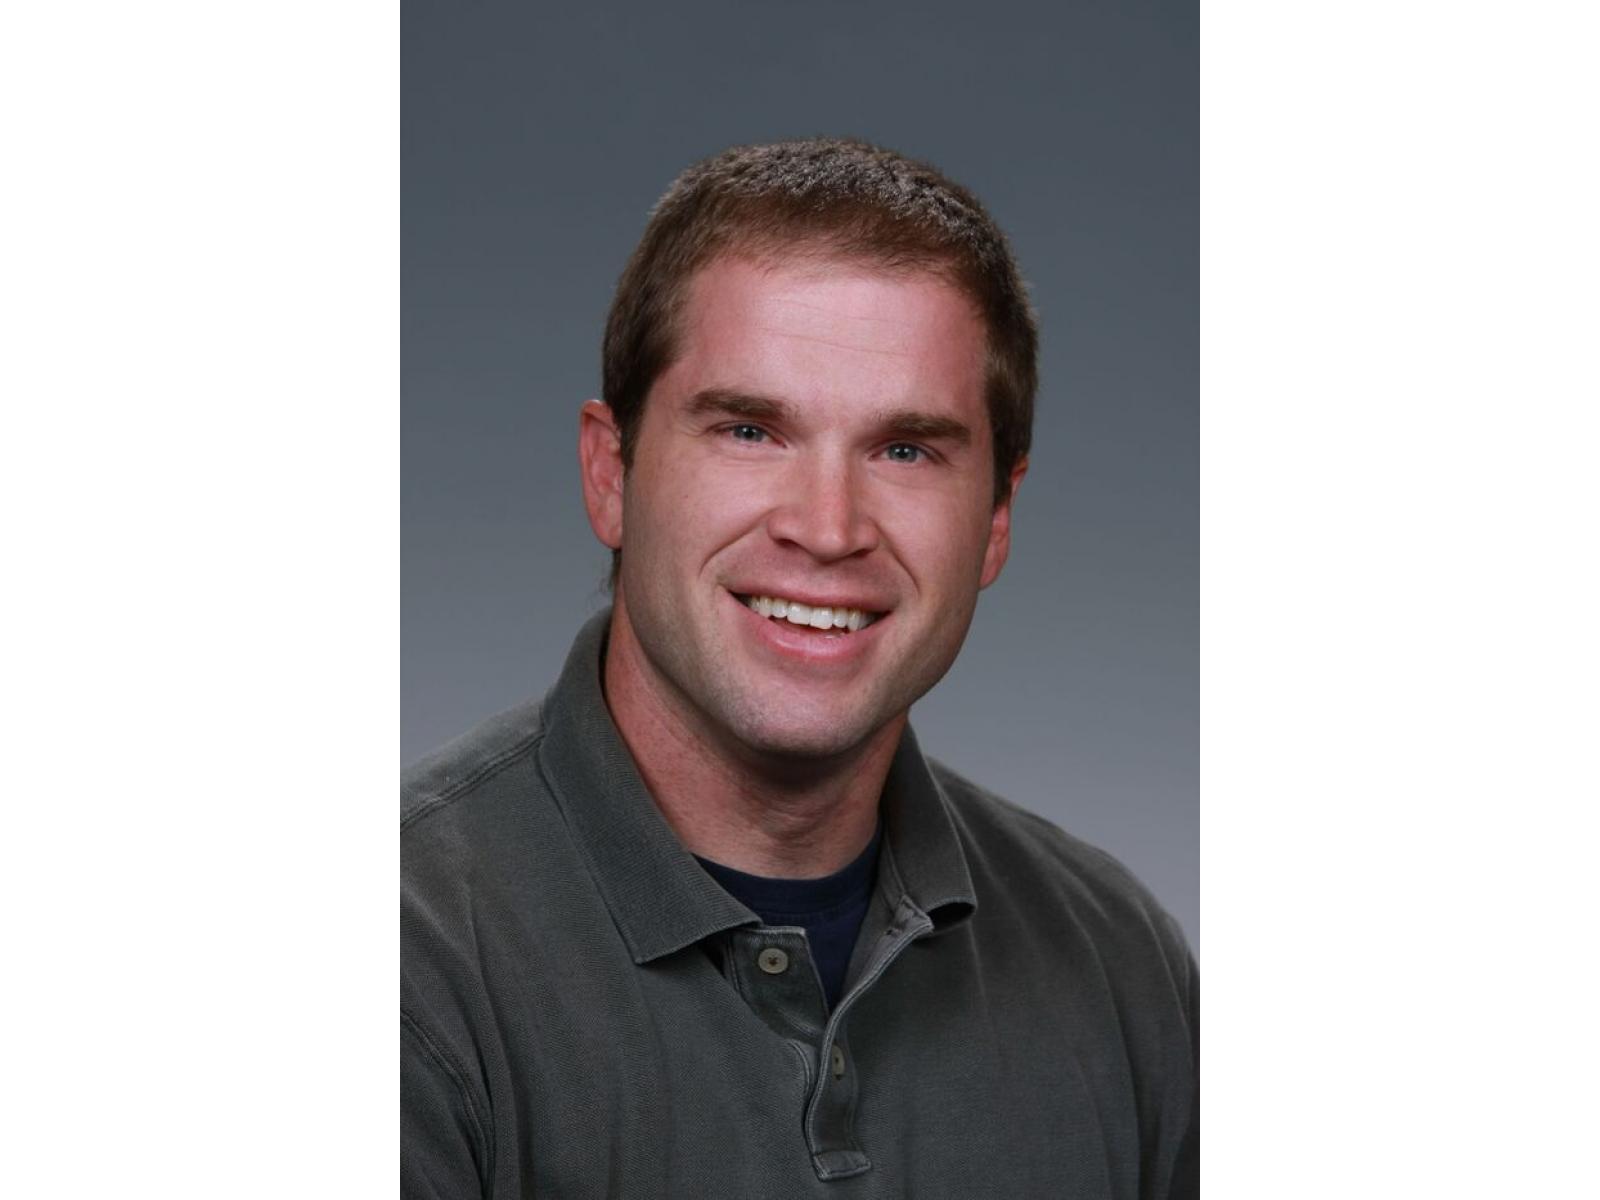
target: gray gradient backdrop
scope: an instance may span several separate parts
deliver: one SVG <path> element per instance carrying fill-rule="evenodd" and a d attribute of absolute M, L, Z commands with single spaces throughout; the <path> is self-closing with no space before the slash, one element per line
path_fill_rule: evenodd
<path fill-rule="evenodd" d="M 552 682 L 580 620 L 602 604 L 607 556 L 588 530 L 580 504 L 575 447 L 578 404 L 599 391 L 599 340 L 612 287 L 655 199 L 682 166 L 731 144 L 821 133 L 858 135 L 931 161 L 975 190 L 1011 237 L 1042 322 L 1042 374 L 1031 469 L 1020 496 L 1011 564 L 985 595 L 957 666 L 912 713 L 925 749 L 966 774 L 1118 856 L 1151 886 L 1198 946 L 1198 119 L 1198 17 L 1195 2 L 803 4 L 550 5 L 406 1 L 403 10 L 403 753 L 407 761 Z"/>

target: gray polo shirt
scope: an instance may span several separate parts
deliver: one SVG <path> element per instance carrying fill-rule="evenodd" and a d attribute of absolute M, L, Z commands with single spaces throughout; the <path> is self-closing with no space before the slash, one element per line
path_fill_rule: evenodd
<path fill-rule="evenodd" d="M 1197 976 L 1179 929 L 1125 869 L 1106 855 L 924 758 L 909 730 L 897 750 L 883 794 L 884 839 L 876 887 L 839 1004 L 829 1013 L 802 930 L 767 926 L 720 888 L 676 839 L 649 795 L 607 712 L 599 679 L 608 612 L 582 630 L 558 683 L 545 699 L 495 718 L 406 772 L 402 814 L 402 1192 L 408 1197 L 1054 1197 L 1166 1197 L 1198 1194 Z"/>

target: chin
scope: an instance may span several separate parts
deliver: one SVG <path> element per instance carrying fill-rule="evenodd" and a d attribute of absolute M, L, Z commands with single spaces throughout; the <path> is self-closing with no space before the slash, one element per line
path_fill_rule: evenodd
<path fill-rule="evenodd" d="M 751 720 L 747 713 L 728 721 L 725 727 L 751 752 L 761 757 L 800 760 L 822 760 L 839 757 L 859 748 L 888 723 L 885 719 L 874 724 L 863 718 L 847 721 L 823 715 L 809 720 L 799 719 L 799 714 L 788 713 L 775 720 L 772 713 L 762 713 Z"/>

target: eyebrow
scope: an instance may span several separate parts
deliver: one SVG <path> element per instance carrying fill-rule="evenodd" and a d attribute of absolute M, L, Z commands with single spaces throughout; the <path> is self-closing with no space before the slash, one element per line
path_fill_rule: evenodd
<path fill-rule="evenodd" d="M 972 441 L 972 431 L 967 424 L 957 419 L 910 410 L 897 410 L 884 414 L 880 419 L 880 424 L 888 436 L 927 441 L 942 441 L 967 447 Z"/>
<path fill-rule="evenodd" d="M 686 409 L 689 416 L 726 416 L 766 422 L 778 422 L 791 415 L 791 407 L 778 400 L 725 389 L 712 388 L 699 391 L 689 399 Z"/>
<path fill-rule="evenodd" d="M 794 411 L 790 405 L 777 399 L 725 389 L 711 388 L 696 392 L 687 403 L 687 413 L 693 417 L 722 416 L 761 422 L 781 422 L 793 417 Z M 873 423 L 884 437 L 946 442 L 964 447 L 972 444 L 973 432 L 967 424 L 954 418 L 908 409 L 895 409 L 876 414 Z"/>

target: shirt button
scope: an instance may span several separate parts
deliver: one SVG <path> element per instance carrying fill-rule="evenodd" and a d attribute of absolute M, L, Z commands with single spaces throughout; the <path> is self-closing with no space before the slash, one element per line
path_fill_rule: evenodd
<path fill-rule="evenodd" d="M 831 1062 L 832 1074 L 834 1078 L 841 1078 L 845 1071 L 845 1056 L 839 1045 L 834 1044 L 831 1051 Z"/>
<path fill-rule="evenodd" d="M 789 964 L 789 957 L 783 949 L 776 947 L 768 947 L 760 952 L 757 959 L 758 965 L 762 971 L 774 975 L 782 974 L 787 968 Z"/>

